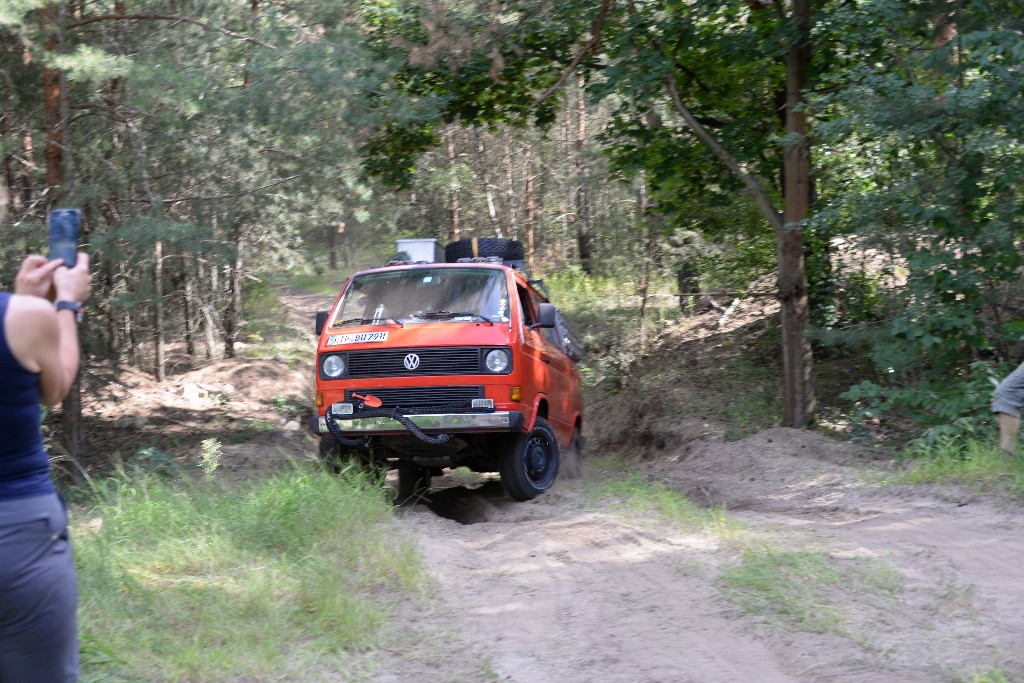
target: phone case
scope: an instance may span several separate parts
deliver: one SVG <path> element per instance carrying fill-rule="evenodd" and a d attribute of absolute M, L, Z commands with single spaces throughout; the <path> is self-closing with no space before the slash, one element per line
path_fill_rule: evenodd
<path fill-rule="evenodd" d="M 61 258 L 67 267 L 71 268 L 75 265 L 77 257 L 77 245 L 81 219 L 81 209 L 52 209 L 49 218 L 49 230 L 50 260 Z"/>

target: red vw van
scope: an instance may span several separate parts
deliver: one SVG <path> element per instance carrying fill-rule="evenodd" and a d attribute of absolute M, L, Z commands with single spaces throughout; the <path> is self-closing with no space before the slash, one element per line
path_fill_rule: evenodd
<path fill-rule="evenodd" d="M 579 443 L 583 420 L 578 346 L 566 321 L 548 300 L 541 284 L 528 279 L 522 267 L 522 245 L 506 239 L 461 240 L 447 245 L 442 258 L 434 240 L 407 240 L 389 266 L 356 272 L 347 280 L 332 309 L 317 317 L 316 414 L 310 427 L 321 436 L 322 456 L 357 459 L 377 467 L 398 468 L 399 497 L 407 497 L 430 487 L 431 476 L 446 467 L 464 466 L 479 472 L 499 472 L 504 489 L 515 500 L 529 500 L 548 489 L 558 477 L 560 452 Z"/>

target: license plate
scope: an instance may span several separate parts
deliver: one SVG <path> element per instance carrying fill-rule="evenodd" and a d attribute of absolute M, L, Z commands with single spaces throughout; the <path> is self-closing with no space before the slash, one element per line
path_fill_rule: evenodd
<path fill-rule="evenodd" d="M 373 342 L 382 342 L 388 339 L 389 331 L 379 331 L 375 332 L 370 332 L 354 333 L 330 336 L 327 342 L 328 346 Z"/>

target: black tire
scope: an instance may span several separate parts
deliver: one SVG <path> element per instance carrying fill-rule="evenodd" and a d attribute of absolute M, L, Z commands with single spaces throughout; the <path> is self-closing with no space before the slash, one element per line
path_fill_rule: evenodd
<path fill-rule="evenodd" d="M 523 261 L 525 253 L 523 246 L 519 241 L 499 238 L 477 238 L 477 257 L 496 257 L 509 261 Z M 445 246 L 445 261 L 451 263 L 456 262 L 461 258 L 474 258 L 472 239 L 465 239 L 452 242 Z"/>
<path fill-rule="evenodd" d="M 432 469 L 424 468 L 408 463 L 400 463 L 398 467 L 398 501 L 405 501 L 411 498 L 427 493 L 430 489 L 432 474 Z"/>
<path fill-rule="evenodd" d="M 503 487 L 511 498 L 521 501 L 530 500 L 549 489 L 557 478 L 559 466 L 559 449 L 556 435 L 548 422 L 543 418 L 538 417 L 531 432 L 516 435 L 507 441 L 501 455 L 499 470 Z"/>

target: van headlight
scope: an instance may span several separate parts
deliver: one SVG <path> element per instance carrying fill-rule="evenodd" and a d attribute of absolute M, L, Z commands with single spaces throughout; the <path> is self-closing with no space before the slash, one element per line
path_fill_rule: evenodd
<path fill-rule="evenodd" d="M 497 374 L 506 372 L 510 365 L 510 356 L 508 351 L 503 349 L 492 349 L 485 355 L 485 366 L 489 372 Z"/>
<path fill-rule="evenodd" d="M 334 379 L 343 375 L 345 370 L 345 360 L 343 355 L 325 355 L 321 362 L 321 367 L 322 375 L 326 378 Z"/>

